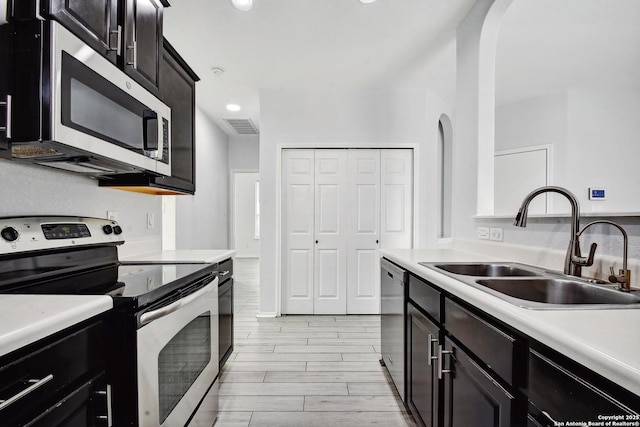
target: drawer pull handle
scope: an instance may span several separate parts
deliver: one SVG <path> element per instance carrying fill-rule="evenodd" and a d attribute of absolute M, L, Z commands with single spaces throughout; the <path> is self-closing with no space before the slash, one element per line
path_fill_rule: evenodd
<path fill-rule="evenodd" d="M 551 425 L 558 425 L 559 423 L 550 416 L 548 412 L 542 410 L 541 413 L 542 415 L 548 419 L 549 422 L 550 420 L 553 424 Z"/>
<path fill-rule="evenodd" d="M 40 380 L 34 379 L 27 381 L 32 384 L 28 387 L 15 395 L 6 400 L 0 400 L 0 410 L 2 410 L 24 397 L 42 386 L 53 379 L 53 374 L 50 374 Z"/>
<path fill-rule="evenodd" d="M 434 356 L 433 345 L 433 343 L 437 343 L 439 339 L 435 338 L 434 338 L 433 334 L 428 334 L 428 358 L 427 356 L 428 361 L 428 365 L 432 365 L 433 360 L 438 360 L 438 356 Z"/>
<path fill-rule="evenodd" d="M 228 269 L 227 271 L 223 271 L 219 272 L 219 276 L 222 277 L 223 277 L 229 274 L 230 272 Z"/>
<path fill-rule="evenodd" d="M 454 372 L 452 369 L 446 369 L 448 370 L 443 369 L 444 367 L 443 355 L 448 354 L 454 355 L 453 354 L 455 353 L 451 350 L 443 350 L 443 346 L 439 346 L 438 367 L 438 378 L 441 379 L 443 378 L 444 374 L 450 374 Z"/>

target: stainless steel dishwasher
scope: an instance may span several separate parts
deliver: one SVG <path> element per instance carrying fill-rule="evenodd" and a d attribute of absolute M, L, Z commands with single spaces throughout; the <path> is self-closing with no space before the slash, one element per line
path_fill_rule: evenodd
<path fill-rule="evenodd" d="M 381 262 L 381 348 L 382 358 L 381 362 L 387 369 L 392 378 L 397 390 L 403 401 L 405 401 L 405 368 L 406 364 L 405 357 L 405 318 L 406 310 L 408 273 L 403 269 L 383 258 Z"/>

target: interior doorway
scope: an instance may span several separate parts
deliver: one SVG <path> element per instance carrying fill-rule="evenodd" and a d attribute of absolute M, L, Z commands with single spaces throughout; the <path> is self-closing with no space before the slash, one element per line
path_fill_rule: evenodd
<path fill-rule="evenodd" d="M 231 238 L 231 245 L 236 251 L 236 257 L 241 258 L 258 258 L 259 254 L 260 232 L 259 228 L 260 212 L 259 195 L 260 191 L 260 174 L 256 171 L 232 171 L 232 210 L 231 217 L 233 223 L 231 229 L 232 233 Z"/>

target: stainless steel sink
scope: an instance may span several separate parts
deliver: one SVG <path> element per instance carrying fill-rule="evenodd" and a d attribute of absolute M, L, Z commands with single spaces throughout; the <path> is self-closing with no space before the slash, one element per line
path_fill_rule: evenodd
<path fill-rule="evenodd" d="M 436 264 L 433 266 L 450 273 L 468 276 L 487 277 L 510 277 L 533 276 L 539 276 L 540 274 L 530 270 L 521 267 L 513 263 L 453 263 L 449 264 Z M 424 265 L 426 263 L 420 263 Z"/>
<path fill-rule="evenodd" d="M 568 279 L 544 278 L 528 278 L 526 279 L 487 279 L 477 280 L 476 283 L 501 293 L 518 299 L 549 304 L 567 304 L 571 305 L 580 304 L 640 304 L 640 297 L 636 295 L 598 286 L 593 284 Z"/>
<path fill-rule="evenodd" d="M 603 281 L 576 277 L 546 270 L 542 268 L 512 262 L 468 263 L 447 263 L 421 262 L 419 264 L 454 278 L 468 285 L 486 292 L 517 306 L 532 309 L 618 309 L 632 308 L 640 309 L 640 294 L 622 292 L 603 285 Z"/>

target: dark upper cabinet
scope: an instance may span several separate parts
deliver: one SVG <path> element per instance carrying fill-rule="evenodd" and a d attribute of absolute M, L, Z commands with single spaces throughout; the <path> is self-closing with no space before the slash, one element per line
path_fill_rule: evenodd
<path fill-rule="evenodd" d="M 171 176 L 156 178 L 158 184 L 164 183 L 166 187 L 172 187 L 188 193 L 195 193 L 195 82 L 199 80 L 197 76 L 169 43 L 165 39 L 160 71 L 160 96 L 164 103 L 170 107 L 172 112 L 171 135 Z"/>
<path fill-rule="evenodd" d="M 122 63 L 124 71 L 149 90 L 154 93 L 159 84 L 162 49 L 162 30 L 163 4 L 158 0 L 123 0 L 123 48 Z"/>
<path fill-rule="evenodd" d="M 96 51 L 112 62 L 148 90 L 157 96 L 160 77 L 160 65 L 163 47 L 162 24 L 164 7 L 169 6 L 168 0 L 41 0 L 39 8 L 36 7 L 38 2 L 11 0 L 10 20 L 31 20 L 38 17 L 49 17 L 59 22 Z"/>
<path fill-rule="evenodd" d="M 194 194 L 195 187 L 195 84 L 199 79 L 195 73 L 173 48 L 168 41 L 164 40 L 162 58 L 160 64 L 159 89 L 159 96 L 164 103 L 171 108 L 171 176 L 158 176 L 147 174 L 123 174 L 100 179 L 100 186 L 114 187 L 125 190 L 143 192 L 151 194 Z M 162 157 L 167 158 L 168 152 Z"/>
<path fill-rule="evenodd" d="M 118 55 L 119 30 L 118 25 L 118 0 L 52 0 L 43 3 L 46 13 L 69 29 L 95 50 L 115 64 L 117 63 Z"/>

